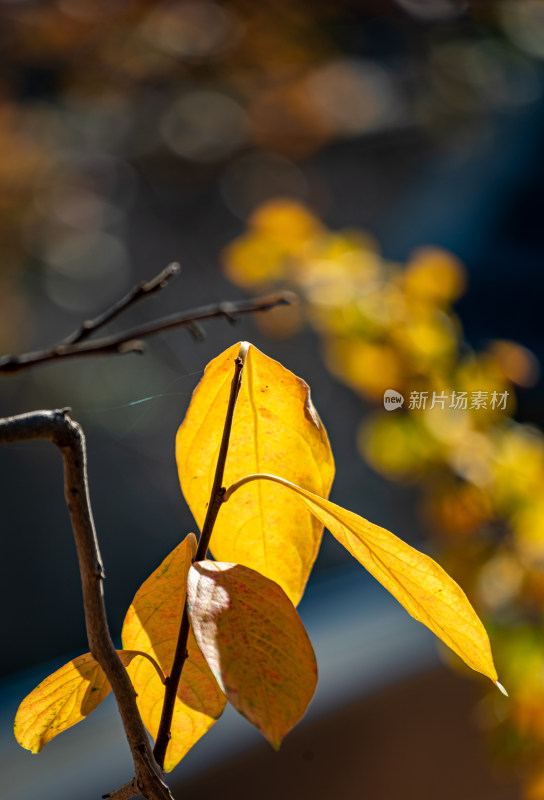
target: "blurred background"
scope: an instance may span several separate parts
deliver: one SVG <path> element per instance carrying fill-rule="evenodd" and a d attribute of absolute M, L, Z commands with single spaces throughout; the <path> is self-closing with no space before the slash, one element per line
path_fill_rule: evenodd
<path fill-rule="evenodd" d="M 326 535 L 301 612 L 316 647 L 322 678 L 312 714 L 287 740 L 280 756 L 267 752 L 233 714 L 220 722 L 173 774 L 182 794 L 255 796 L 304 795 L 404 798 L 544 798 L 544 499 L 543 387 L 538 374 L 544 351 L 541 320 L 544 91 L 544 3 L 539 0 L 316 0 L 152 2 L 148 0 L 5 0 L 0 5 L 0 353 L 19 353 L 54 343 L 174 259 L 183 271 L 163 293 L 134 308 L 111 331 L 184 309 L 290 287 L 301 303 L 230 325 L 225 319 L 209 322 L 203 343 L 180 330 L 149 339 L 146 354 L 65 362 L 1 379 L 0 414 L 69 406 L 87 434 L 91 496 L 107 575 L 105 591 L 112 632 L 118 638 L 126 609 L 143 579 L 195 524 L 180 493 L 174 459 L 174 436 L 206 362 L 234 342 L 246 338 L 306 380 L 329 433 L 338 468 L 331 498 L 434 555 L 463 586 L 490 630 L 499 673 L 512 698 L 506 700 L 451 659 Z M 130 771 L 112 703 L 34 757 L 17 747 L 10 730 L 17 703 L 51 670 L 87 649 L 76 558 L 63 497 L 61 460 L 50 444 L 35 442 L 1 448 L 4 577 L 0 587 L 2 659 L 0 763 L 8 776 L 8 798 L 69 798 L 87 763 L 90 799 L 122 782 Z M 468 407 L 408 408 L 413 393 L 468 393 Z M 403 393 L 404 407 L 390 414 L 382 403 L 386 388 Z M 486 407 L 469 408 L 475 392 L 485 393 Z M 504 408 L 492 407 L 493 393 L 508 398 Z"/>

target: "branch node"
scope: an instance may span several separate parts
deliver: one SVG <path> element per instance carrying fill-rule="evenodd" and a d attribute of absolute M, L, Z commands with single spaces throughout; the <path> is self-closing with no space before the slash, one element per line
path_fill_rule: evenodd
<path fill-rule="evenodd" d="M 116 351 L 120 354 L 125 354 L 130 352 L 134 352 L 138 354 L 143 354 L 145 350 L 145 343 L 140 340 L 130 340 L 132 341 L 122 342 L 118 346 Z"/>
<path fill-rule="evenodd" d="M 234 324 L 237 322 L 236 310 L 232 303 L 223 302 L 225 303 L 220 303 L 218 307 L 221 314 L 227 319 L 229 323 Z"/>
<path fill-rule="evenodd" d="M 194 341 L 204 341 L 205 337 L 205 332 L 202 326 L 195 322 L 192 322 L 187 325 L 188 332 L 193 336 Z"/>
<path fill-rule="evenodd" d="M 103 800 L 127 800 L 139 794 L 140 790 L 136 778 L 134 778 L 126 784 L 111 792 L 102 795 Z"/>

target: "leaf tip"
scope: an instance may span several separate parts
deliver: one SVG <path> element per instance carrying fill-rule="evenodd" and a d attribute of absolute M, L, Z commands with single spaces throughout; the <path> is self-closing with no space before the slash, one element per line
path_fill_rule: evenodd
<path fill-rule="evenodd" d="M 25 737 L 24 733 L 20 729 L 20 728 L 17 716 L 16 716 L 13 729 L 14 735 L 17 742 L 22 748 L 27 750 L 34 754 L 39 753 L 43 748 L 46 742 L 40 737 L 35 736 L 31 738 Z"/>
<path fill-rule="evenodd" d="M 265 734 L 267 740 L 275 752 L 279 752 L 283 739 L 283 737 L 279 736 L 269 736 Z"/>
<path fill-rule="evenodd" d="M 190 546 L 192 555 L 192 559 L 193 561 L 196 555 L 198 545 L 197 540 L 195 534 L 191 532 L 186 537 Z"/>
<path fill-rule="evenodd" d="M 497 687 L 504 696 L 509 697 L 508 693 L 502 684 L 497 680 L 494 682 Z"/>

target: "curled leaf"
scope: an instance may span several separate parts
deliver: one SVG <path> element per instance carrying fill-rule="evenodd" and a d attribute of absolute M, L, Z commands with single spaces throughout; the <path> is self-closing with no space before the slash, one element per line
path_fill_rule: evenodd
<path fill-rule="evenodd" d="M 157 661 L 165 675 L 169 675 L 173 663 L 186 592 L 187 576 L 196 547 L 194 534 L 189 534 L 165 559 L 143 584 L 137 592 L 125 618 L 122 633 L 123 647 L 141 650 L 149 654 Z M 171 771 L 195 743 L 214 723 L 222 713 L 226 700 L 198 647 L 191 630 L 187 644 L 188 655 L 179 684 L 171 728 L 171 739 L 168 745 L 164 766 L 166 771 Z M 137 693 L 137 702 L 144 724 L 152 736 L 156 738 L 160 721 L 164 696 L 164 687 L 150 663 L 140 659 L 127 669 Z"/>
<path fill-rule="evenodd" d="M 326 432 L 312 403 L 309 388 L 305 382 L 249 344 L 235 412 L 224 476 L 225 486 L 252 472 L 280 472 L 290 480 L 324 497 L 328 496 L 334 475 L 334 463 Z M 215 559 L 246 565 L 278 583 L 296 605 L 300 599 L 320 545 L 323 527 L 306 509 L 292 503 L 281 489 L 273 485 L 256 484 L 248 489 L 236 504 L 223 506 L 215 523 L 210 547 Z M 202 528 L 210 496 L 223 430 L 235 359 L 241 347 L 237 343 L 209 363 L 193 397 L 176 439 L 176 455 L 182 491 L 198 524 Z"/>
<path fill-rule="evenodd" d="M 253 480 L 264 480 L 281 484 L 323 524 L 348 551 L 400 602 L 413 617 L 424 624 L 465 661 L 468 666 L 485 675 L 498 685 L 489 639 L 484 627 L 461 588 L 434 560 L 410 546 L 390 532 L 339 506 L 275 475 L 255 474 L 228 488 L 225 499 L 229 498 L 236 489 Z"/>
<path fill-rule="evenodd" d="M 302 717 L 314 693 L 317 680 L 317 667 L 312 647 L 296 609 L 280 586 L 252 569 L 237 564 L 203 561 L 194 564 L 189 571 L 188 588 L 188 610 L 197 642 L 209 665 L 231 704 L 261 731 L 274 748 L 278 749 L 284 736 Z"/>

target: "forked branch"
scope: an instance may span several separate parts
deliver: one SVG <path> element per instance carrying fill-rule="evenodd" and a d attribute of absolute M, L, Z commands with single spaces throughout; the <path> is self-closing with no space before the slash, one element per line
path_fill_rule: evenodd
<path fill-rule="evenodd" d="M 85 321 L 77 330 L 62 342 L 51 347 L 16 356 L 8 355 L 0 358 L 0 373 L 16 373 L 38 365 L 74 358 L 120 354 L 131 352 L 143 352 L 145 346 L 143 340 L 160 333 L 182 327 L 188 328 L 197 338 L 203 338 L 203 332 L 198 323 L 206 320 L 223 317 L 234 323 L 240 315 L 265 311 L 281 305 L 289 305 L 296 301 L 296 295 L 290 292 L 281 292 L 248 300 L 225 302 L 203 306 L 194 309 L 173 314 L 122 332 L 96 339 L 91 339 L 100 329 L 126 311 L 137 302 L 155 294 L 167 285 L 170 279 L 179 272 L 179 265 L 173 262 L 151 280 L 137 285 L 123 298 L 102 314 L 92 320 Z"/>
<path fill-rule="evenodd" d="M 172 262 L 149 281 L 136 284 L 127 295 L 122 298 L 102 314 L 92 320 L 85 320 L 80 327 L 64 340 L 63 345 L 75 344 L 84 340 L 103 327 L 141 300 L 154 295 L 166 287 L 170 279 L 180 273 L 180 265 L 176 262 Z"/>

